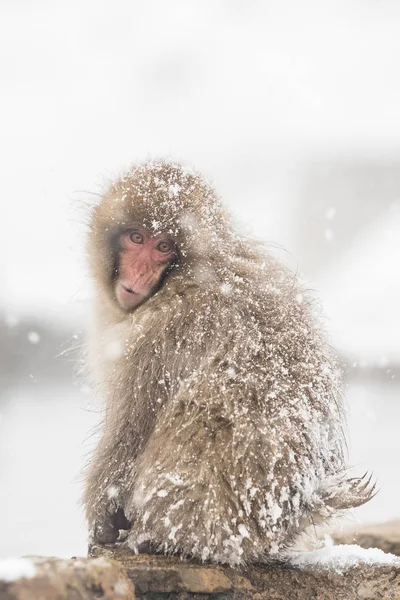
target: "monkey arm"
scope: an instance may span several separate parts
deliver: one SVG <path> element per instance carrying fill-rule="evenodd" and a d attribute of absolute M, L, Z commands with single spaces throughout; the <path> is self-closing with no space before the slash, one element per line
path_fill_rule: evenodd
<path fill-rule="evenodd" d="M 129 482 L 127 474 L 131 472 L 134 456 L 133 449 L 138 445 L 131 440 L 131 433 L 128 429 L 118 431 L 112 436 L 106 427 L 101 440 L 88 467 L 85 479 L 85 487 L 83 500 L 91 534 L 97 542 L 106 543 L 114 543 L 118 537 L 120 529 L 126 529 L 130 528 L 130 523 L 126 518 L 124 512 L 125 499 L 129 489 Z"/>

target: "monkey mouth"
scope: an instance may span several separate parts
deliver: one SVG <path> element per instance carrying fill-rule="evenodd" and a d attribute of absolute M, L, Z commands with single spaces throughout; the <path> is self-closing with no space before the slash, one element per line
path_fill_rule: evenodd
<path fill-rule="evenodd" d="M 115 292 L 117 301 L 121 308 L 128 311 L 134 310 L 136 308 L 146 300 L 146 295 L 133 289 L 129 282 L 125 281 L 123 282 L 119 281 L 116 288 Z"/>
<path fill-rule="evenodd" d="M 121 283 L 122 288 L 128 293 L 133 294 L 135 294 L 134 290 L 131 289 L 127 287 Z"/>

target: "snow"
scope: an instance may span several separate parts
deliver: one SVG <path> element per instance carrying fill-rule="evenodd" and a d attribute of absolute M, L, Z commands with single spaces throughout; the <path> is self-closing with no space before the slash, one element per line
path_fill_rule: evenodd
<path fill-rule="evenodd" d="M 36 569 L 33 563 L 30 559 L 26 558 L 5 558 L 0 560 L 0 580 L 10 582 L 15 581 L 21 578 L 30 578 L 34 577 L 36 573 Z"/>
<path fill-rule="evenodd" d="M 332 220 L 335 217 L 336 213 L 336 209 L 335 207 L 331 207 L 327 209 L 325 215 L 328 220 Z"/>
<path fill-rule="evenodd" d="M 224 283 L 220 285 L 220 288 L 222 293 L 225 294 L 230 294 L 232 290 L 232 286 L 230 284 Z"/>
<path fill-rule="evenodd" d="M 36 332 L 32 331 L 28 333 L 28 339 L 31 344 L 38 344 L 40 341 L 40 335 Z"/>
<path fill-rule="evenodd" d="M 107 491 L 107 495 L 109 499 L 116 498 L 118 495 L 119 491 L 118 487 L 114 486 L 109 486 L 109 487 Z"/>
<path fill-rule="evenodd" d="M 350 568 L 360 564 L 369 565 L 395 565 L 400 567 L 400 558 L 392 554 L 386 553 L 377 548 L 365 549 L 356 545 L 337 545 L 310 552 L 300 553 L 290 560 L 290 564 L 294 567 L 324 569 L 334 571 L 338 573 L 343 573 Z"/>
<path fill-rule="evenodd" d="M 246 527 L 242 524 L 241 523 L 238 527 L 238 531 L 240 535 L 244 538 L 249 538 L 250 536 L 250 535 Z"/>

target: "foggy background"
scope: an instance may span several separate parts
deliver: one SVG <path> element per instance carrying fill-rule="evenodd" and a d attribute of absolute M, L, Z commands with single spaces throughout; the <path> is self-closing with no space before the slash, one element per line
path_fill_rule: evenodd
<path fill-rule="evenodd" d="M 84 244 L 85 207 L 111 178 L 138 159 L 166 155 L 193 165 L 210 177 L 243 230 L 273 244 L 279 256 L 295 270 L 323 302 L 327 329 L 348 366 L 349 456 L 358 473 L 374 471 L 381 491 L 371 503 L 353 511 L 348 523 L 399 518 L 400 304 L 400 3 L 396 0 L 106 0 L 2 0 L 0 8 L 0 245 L 1 267 L 0 302 L 0 556 L 27 554 L 85 555 L 86 531 L 79 499 L 82 487 L 78 475 L 93 442 L 90 436 L 99 417 L 98 405 L 78 371 L 84 332 L 90 319 L 90 288 L 85 267 Z"/>

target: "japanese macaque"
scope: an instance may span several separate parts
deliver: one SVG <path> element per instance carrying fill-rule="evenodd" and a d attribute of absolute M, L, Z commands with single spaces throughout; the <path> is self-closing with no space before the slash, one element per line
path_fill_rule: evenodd
<path fill-rule="evenodd" d="M 295 537 L 311 523 L 321 523 L 340 510 L 364 504 L 372 495 L 371 485 L 362 478 L 349 478 L 344 455 L 344 418 L 341 395 L 341 373 L 336 359 L 312 313 L 312 304 L 295 277 L 259 244 L 239 236 L 211 187 L 196 172 L 167 161 L 155 161 L 137 165 L 109 187 L 92 215 L 89 237 L 90 268 L 95 282 L 95 315 L 90 354 L 95 380 L 105 401 L 102 436 L 87 471 L 84 500 L 92 541 L 114 544 L 121 529 L 129 529 L 127 542 L 135 553 L 144 548 L 208 561 L 238 565 L 283 558 Z"/>

